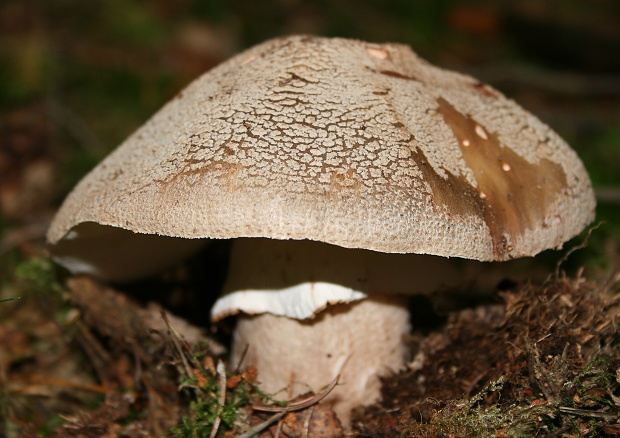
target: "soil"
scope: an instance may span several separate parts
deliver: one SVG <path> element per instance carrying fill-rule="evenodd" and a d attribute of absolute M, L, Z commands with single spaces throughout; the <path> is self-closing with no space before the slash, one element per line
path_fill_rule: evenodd
<path fill-rule="evenodd" d="M 354 410 L 352 431 L 345 431 L 328 406 L 315 402 L 322 394 L 300 397 L 308 406 L 294 411 L 263 412 L 257 407 L 270 403 L 255 385 L 260 370 L 246 369 L 227 375 L 223 372 L 227 349 L 212 334 L 165 310 L 161 303 L 138 301 L 126 292 L 100 283 L 87 276 L 63 277 L 47 259 L 39 258 L 22 265 L 19 272 L 26 288 L 41 288 L 39 295 L 1 304 L 12 315 L 1 327 L 4 428 L 13 436 L 90 437 L 209 436 L 218 415 L 220 436 L 301 436 L 419 437 L 536 436 L 611 436 L 619 432 L 620 364 L 617 349 L 617 326 L 620 316 L 619 276 L 602 285 L 578 277 L 555 277 L 541 284 L 501 284 L 492 295 L 473 304 L 455 294 L 413 300 L 424 312 L 450 302 L 453 308 L 448 313 L 431 318 L 407 339 L 411 352 L 407 370 L 383 380 L 383 401 Z M 169 297 L 172 290 L 191 296 L 192 285 L 178 272 L 161 278 L 161 293 Z M 217 412 L 218 401 L 226 407 Z"/>

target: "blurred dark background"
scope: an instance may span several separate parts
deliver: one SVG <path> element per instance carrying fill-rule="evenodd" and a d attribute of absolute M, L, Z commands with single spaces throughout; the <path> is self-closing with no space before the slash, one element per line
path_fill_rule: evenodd
<path fill-rule="evenodd" d="M 587 263 L 608 269 L 618 255 L 620 198 L 620 3 L 616 0 L 486 0 L 470 1 L 446 0 L 320 0 L 314 1 L 292 0 L 140 0 L 3 0 L 0 4 L 0 258 L 18 247 L 27 253 L 28 243 L 42 238 L 50 218 L 67 192 L 84 174 L 187 83 L 236 52 L 271 37 L 293 33 L 351 37 L 377 42 L 392 41 L 410 44 L 420 55 L 441 66 L 466 72 L 494 85 L 552 126 L 576 149 L 591 174 L 599 196 L 599 220 L 606 222 L 592 235 Z"/>

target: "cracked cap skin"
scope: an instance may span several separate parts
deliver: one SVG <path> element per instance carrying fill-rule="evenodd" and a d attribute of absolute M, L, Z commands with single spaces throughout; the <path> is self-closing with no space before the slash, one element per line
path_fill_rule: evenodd
<path fill-rule="evenodd" d="M 197 79 L 152 117 L 76 186 L 55 218 L 47 235 L 53 252 L 72 252 L 63 246 L 80 228 L 92 223 L 154 235 L 191 238 L 267 237 L 277 239 L 309 239 L 346 247 L 396 253 L 417 253 L 491 261 L 534 255 L 544 249 L 558 247 L 593 221 L 595 202 L 590 180 L 575 152 L 545 124 L 494 89 L 469 76 L 434 67 L 417 56 L 407 45 L 377 44 L 348 39 L 292 36 L 270 40 L 235 56 Z"/>

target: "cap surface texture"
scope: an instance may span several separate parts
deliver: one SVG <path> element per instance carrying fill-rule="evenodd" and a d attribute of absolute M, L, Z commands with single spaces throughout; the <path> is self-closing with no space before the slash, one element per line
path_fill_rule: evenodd
<path fill-rule="evenodd" d="M 48 233 L 50 244 L 56 244 L 77 224 L 92 222 L 142 233 L 189 238 L 267 237 L 277 239 L 309 239 L 347 247 L 399 253 L 408 252 L 484 260 L 501 260 L 530 255 L 563 244 L 593 219 L 595 202 L 589 178 L 576 154 L 555 132 L 501 93 L 469 76 L 437 68 L 418 57 L 408 46 L 306 36 L 294 36 L 267 41 L 234 57 L 197 79 L 149 120 L 78 184 L 63 205 Z"/>

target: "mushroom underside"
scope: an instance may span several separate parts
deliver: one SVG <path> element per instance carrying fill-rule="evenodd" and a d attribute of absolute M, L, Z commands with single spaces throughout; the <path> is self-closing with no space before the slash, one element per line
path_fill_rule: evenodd
<path fill-rule="evenodd" d="M 454 286 L 460 277 L 451 260 L 439 257 L 408 254 L 387 254 L 364 250 L 353 250 L 313 241 L 283 241 L 268 239 L 239 239 L 234 242 L 225 292 L 212 311 L 215 320 L 229 314 L 241 312 L 234 334 L 230 367 L 254 365 L 258 370 L 262 390 L 279 398 L 291 398 L 309 391 L 318 392 L 340 374 L 339 384 L 326 399 L 344 424 L 348 426 L 351 408 L 371 403 L 380 398 L 380 377 L 403 369 L 406 353 L 402 338 L 410 329 L 406 295 L 429 292 Z"/>

